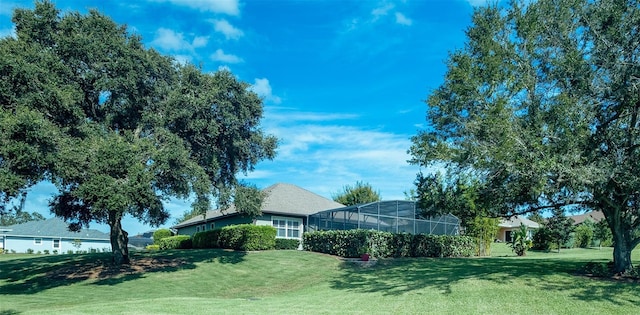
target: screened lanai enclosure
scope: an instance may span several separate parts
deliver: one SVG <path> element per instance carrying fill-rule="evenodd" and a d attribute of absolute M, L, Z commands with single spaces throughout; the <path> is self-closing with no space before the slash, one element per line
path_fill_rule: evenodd
<path fill-rule="evenodd" d="M 367 229 L 397 233 L 452 235 L 458 235 L 460 220 L 451 214 L 423 219 L 415 201 L 399 201 L 382 201 L 339 208 L 320 212 L 309 216 L 307 227 L 309 231 L 334 230 Z"/>

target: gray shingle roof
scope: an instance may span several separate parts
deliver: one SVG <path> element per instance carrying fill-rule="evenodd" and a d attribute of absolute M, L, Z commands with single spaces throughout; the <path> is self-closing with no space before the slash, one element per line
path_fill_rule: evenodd
<path fill-rule="evenodd" d="M 599 211 L 591 211 L 583 214 L 570 216 L 568 217 L 574 219 L 574 225 L 576 225 L 582 223 L 588 219 L 596 223 L 604 219 L 604 215 L 603 212 Z"/>
<path fill-rule="evenodd" d="M 263 213 L 300 216 L 305 216 L 326 210 L 344 207 L 344 205 L 316 194 L 300 187 L 291 184 L 281 183 L 277 183 L 262 190 L 267 194 L 261 208 Z M 222 211 L 218 209 L 206 212 L 206 218 L 209 219 L 238 214 L 235 208 L 232 204 L 230 208 Z M 203 216 L 196 216 L 172 227 L 179 228 L 199 223 L 203 221 Z"/>
<path fill-rule="evenodd" d="M 540 228 L 540 225 L 536 222 L 532 221 L 521 216 L 515 216 L 508 219 L 504 219 L 500 222 L 499 227 L 511 228 L 518 227 L 519 227 L 521 223 L 530 228 Z"/>
<path fill-rule="evenodd" d="M 32 221 L 5 227 L 2 228 L 4 234 L 14 236 L 29 236 L 52 237 L 83 239 L 92 239 L 109 240 L 110 238 L 108 234 L 92 229 L 82 229 L 78 232 L 73 232 L 68 230 L 68 224 L 58 218 L 54 217 L 46 220 L 38 221 Z"/>

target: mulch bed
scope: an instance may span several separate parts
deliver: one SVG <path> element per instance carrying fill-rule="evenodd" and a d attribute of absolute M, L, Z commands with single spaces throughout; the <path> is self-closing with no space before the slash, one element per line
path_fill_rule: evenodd
<path fill-rule="evenodd" d="M 178 258 L 166 259 L 168 258 L 136 257 L 135 259 L 131 259 L 131 263 L 127 265 L 116 266 L 104 261 L 97 261 L 90 263 L 78 263 L 72 266 L 54 270 L 47 273 L 47 277 L 53 280 L 99 280 L 113 278 L 117 278 L 121 276 L 128 275 L 142 274 L 147 272 L 158 271 L 170 268 L 177 268 L 186 262 L 182 259 Z"/>

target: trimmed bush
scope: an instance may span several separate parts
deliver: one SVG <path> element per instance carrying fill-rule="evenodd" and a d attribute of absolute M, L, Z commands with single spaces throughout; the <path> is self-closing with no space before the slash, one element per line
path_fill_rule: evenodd
<path fill-rule="evenodd" d="M 154 245 L 147 245 L 146 248 L 145 246 L 146 250 L 159 250 L 160 248 L 160 246 L 156 244 L 152 244 Z"/>
<path fill-rule="evenodd" d="M 278 250 L 294 250 L 298 249 L 300 242 L 299 240 L 295 239 L 288 239 L 276 238 L 275 241 L 275 249 Z"/>
<path fill-rule="evenodd" d="M 274 227 L 268 226 L 258 226 L 251 224 L 242 224 L 223 227 L 219 233 L 218 243 L 221 248 L 249 251 L 260 250 L 269 250 L 275 248 L 275 238 L 277 231 Z"/>
<path fill-rule="evenodd" d="M 334 230 L 305 233 L 303 245 L 305 250 L 325 253 L 342 257 L 358 257 L 365 252 L 375 257 L 467 257 L 472 256 L 475 250 L 475 242 L 474 238 L 467 236 L 429 235 L 422 234 L 414 235 L 404 233 L 398 234 L 369 230 Z"/>
<path fill-rule="evenodd" d="M 192 241 L 189 235 L 177 235 L 176 236 L 172 236 L 164 238 L 160 241 L 159 246 L 160 250 L 177 249 L 192 249 Z"/>
<path fill-rule="evenodd" d="M 270 250 L 275 248 L 275 242 L 277 231 L 274 227 L 270 226 L 265 226 L 245 225 L 243 228 L 243 243 L 241 247 L 242 250 L 250 251 L 263 250 Z"/>
<path fill-rule="evenodd" d="M 193 248 L 220 248 L 219 240 L 221 232 L 220 228 L 219 229 L 211 230 L 195 233 L 192 240 Z"/>
<path fill-rule="evenodd" d="M 154 245 L 155 244 L 160 244 L 160 241 L 165 238 L 172 236 L 173 236 L 173 233 L 168 229 L 157 229 L 153 234 Z"/>

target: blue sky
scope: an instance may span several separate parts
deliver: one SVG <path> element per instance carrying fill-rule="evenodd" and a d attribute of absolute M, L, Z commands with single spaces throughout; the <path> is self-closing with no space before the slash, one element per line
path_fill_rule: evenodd
<path fill-rule="evenodd" d="M 253 85 L 252 89 L 264 98 L 265 112 L 262 125 L 265 131 L 278 137 L 280 142 L 276 159 L 259 163 L 255 171 L 242 177 L 261 188 L 280 182 L 294 184 L 329 198 L 343 187 L 361 181 L 371 184 L 385 200 L 404 199 L 404 192 L 412 188 L 418 168 L 407 163 L 410 137 L 425 127 L 426 106 L 423 100 L 442 83 L 446 68 L 445 62 L 449 52 L 463 46 L 474 6 L 486 5 L 484 0 L 359 1 L 267 0 L 141 0 L 137 1 L 53 0 L 62 12 L 71 10 L 85 13 L 93 7 L 118 23 L 127 25 L 130 32 L 141 35 L 145 44 L 180 61 L 201 65 L 205 71 L 213 72 L 223 67 L 228 69 L 240 79 Z M 44 183 L 31 188 L 26 205 L 26 211 L 37 211 L 50 218 L 47 202 L 56 189 L 50 184 Z M 33 7 L 33 1 L 0 0 L 0 36 L 15 36 L 10 14 L 15 7 Z M 168 226 L 190 206 L 188 201 L 174 200 L 165 204 L 172 214 Z M 152 229 L 128 217 L 122 224 L 131 235 Z M 95 224 L 92 227 L 107 232 L 109 227 Z"/>

